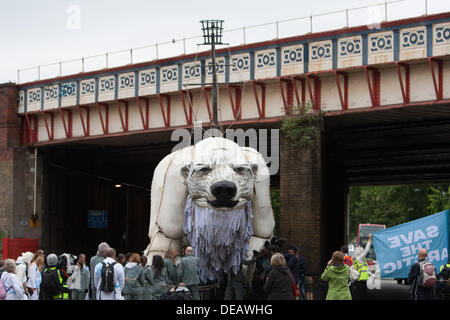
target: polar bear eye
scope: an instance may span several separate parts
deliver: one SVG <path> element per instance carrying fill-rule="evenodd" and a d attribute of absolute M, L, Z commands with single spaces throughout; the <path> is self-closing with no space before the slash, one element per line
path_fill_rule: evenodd
<path fill-rule="evenodd" d="M 199 171 L 203 173 L 207 173 L 211 171 L 211 169 L 207 167 L 203 167 L 198 170 Z"/>
<path fill-rule="evenodd" d="M 243 174 L 247 172 L 248 170 L 247 168 L 240 166 L 239 167 L 235 167 L 234 170 L 234 171 L 239 174 Z"/>

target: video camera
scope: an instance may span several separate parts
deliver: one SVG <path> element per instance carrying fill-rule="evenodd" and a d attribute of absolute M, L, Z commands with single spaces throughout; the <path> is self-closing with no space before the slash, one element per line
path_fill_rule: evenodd
<path fill-rule="evenodd" d="M 78 257 L 67 253 L 64 253 L 58 256 L 58 258 L 57 269 L 63 269 L 68 275 L 72 274 L 76 264 Z"/>
<path fill-rule="evenodd" d="M 287 240 L 283 238 L 273 237 L 270 241 L 268 240 L 265 241 L 264 246 L 264 247 L 268 249 L 273 253 L 277 252 L 282 253 L 283 248 L 284 249 Z M 253 254 L 256 258 L 260 253 L 262 253 L 255 250 L 253 250 Z"/>
<path fill-rule="evenodd" d="M 264 246 L 269 249 L 273 252 L 277 252 L 281 253 L 284 248 L 286 244 L 286 239 L 282 238 L 273 237 L 270 241 L 265 241 Z"/>

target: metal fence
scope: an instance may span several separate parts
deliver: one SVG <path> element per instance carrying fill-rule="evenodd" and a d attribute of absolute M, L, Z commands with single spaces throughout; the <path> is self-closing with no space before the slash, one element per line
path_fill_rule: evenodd
<path fill-rule="evenodd" d="M 224 37 L 230 46 L 244 44 L 251 42 L 269 40 L 270 34 L 274 36 L 270 39 L 277 39 L 297 35 L 349 27 L 359 25 L 368 25 L 376 28 L 379 23 L 400 18 L 392 13 L 393 7 L 400 3 L 406 4 L 408 8 L 406 12 L 410 13 L 409 17 L 430 14 L 429 9 L 430 2 L 446 3 L 448 8 L 438 11 L 450 10 L 450 2 L 437 0 L 392 0 L 370 5 L 322 13 L 266 23 L 223 30 Z M 104 69 L 147 61 L 157 60 L 182 54 L 192 54 L 199 51 L 199 43 L 203 35 L 198 36 L 186 37 L 145 46 L 104 53 L 96 55 L 27 68 L 17 70 L 17 83 L 46 79 L 84 72 Z M 335 25 L 331 25 L 331 18 L 335 16 Z M 296 24 L 294 28 L 292 24 Z"/>

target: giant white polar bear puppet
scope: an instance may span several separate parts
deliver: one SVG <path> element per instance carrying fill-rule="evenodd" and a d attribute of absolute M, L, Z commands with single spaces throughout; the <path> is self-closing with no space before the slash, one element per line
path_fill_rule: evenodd
<path fill-rule="evenodd" d="M 200 279 L 205 282 L 209 280 L 221 280 L 222 273 L 237 272 L 243 260 L 250 258 L 253 251 L 261 249 L 265 241 L 271 239 L 274 226 L 274 219 L 271 204 L 269 171 L 262 155 L 253 148 L 241 147 L 233 141 L 223 138 L 212 137 L 171 153 L 162 160 L 155 169 L 151 189 L 151 213 L 149 229 L 150 243 L 144 253 L 150 258 L 156 254 L 162 255 L 169 249 L 175 249 L 178 253 L 183 245 L 190 244 L 200 261 Z"/>

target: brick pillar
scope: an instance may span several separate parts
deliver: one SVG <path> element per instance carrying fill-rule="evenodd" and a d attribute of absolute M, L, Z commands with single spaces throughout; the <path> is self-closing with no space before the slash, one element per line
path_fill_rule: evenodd
<path fill-rule="evenodd" d="M 302 254 L 305 258 L 307 269 L 307 274 L 317 276 L 322 272 L 321 255 L 322 236 L 321 231 L 321 200 L 322 180 L 321 159 L 322 155 L 320 137 L 316 142 L 314 147 L 305 149 L 291 144 L 284 138 L 280 137 L 281 141 L 280 150 L 280 236 L 287 239 L 288 243 L 297 246 Z"/>
<path fill-rule="evenodd" d="M 17 88 L 15 84 L 12 83 L 0 84 L 0 191 L 0 236 L 39 238 L 39 228 L 30 228 L 28 223 L 33 210 L 34 176 L 34 155 L 32 149 L 28 150 L 20 145 L 20 120 L 17 114 Z"/>
<path fill-rule="evenodd" d="M 16 115 L 17 105 L 17 90 L 15 84 L 0 84 L 0 182 L 0 231 L 2 235 L 8 235 L 12 228 L 13 194 L 13 176 L 14 148 L 18 147 L 19 143 L 19 123 Z"/>

